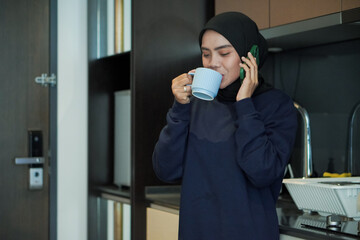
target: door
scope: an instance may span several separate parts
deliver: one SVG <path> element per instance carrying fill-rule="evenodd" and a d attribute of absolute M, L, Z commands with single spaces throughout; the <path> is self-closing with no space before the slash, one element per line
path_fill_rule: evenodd
<path fill-rule="evenodd" d="M 48 167 L 49 161 L 48 157 L 49 133 L 49 89 L 34 82 L 35 77 L 45 73 L 49 73 L 49 0 L 0 0 L 0 139 L 0 239 L 34 239 L 38 240 L 49 239 L 49 184 Z M 30 165 L 15 165 L 15 157 L 29 157 L 29 131 L 40 131 L 42 135 L 42 152 L 45 160 L 43 165 L 36 165 L 43 168 L 43 184 L 42 189 L 30 190 L 29 186 L 30 170 Z"/>

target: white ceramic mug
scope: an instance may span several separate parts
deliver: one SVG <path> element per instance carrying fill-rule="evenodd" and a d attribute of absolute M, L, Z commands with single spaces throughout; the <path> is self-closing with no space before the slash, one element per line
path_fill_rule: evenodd
<path fill-rule="evenodd" d="M 195 70 L 195 73 L 190 73 L 188 74 L 194 75 L 193 80 L 191 87 L 192 91 L 192 95 L 198 98 L 203 100 L 212 101 L 216 96 L 218 92 L 221 83 L 222 77 L 222 75 L 218 72 L 208 68 L 200 67 Z"/>

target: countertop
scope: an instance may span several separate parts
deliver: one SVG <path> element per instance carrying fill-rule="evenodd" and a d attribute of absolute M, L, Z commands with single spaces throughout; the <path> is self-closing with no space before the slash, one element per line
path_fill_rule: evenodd
<path fill-rule="evenodd" d="M 283 234 L 306 239 L 324 239 L 339 240 L 360 239 L 360 235 L 358 232 L 358 226 L 359 222 L 355 221 L 343 221 L 341 224 L 341 228 L 330 229 L 326 227 L 326 217 L 318 215 L 317 213 L 310 213 L 299 210 L 288 193 L 283 193 L 279 198 L 276 208 L 279 222 L 280 233 Z M 154 186 L 146 188 L 146 198 L 150 206 L 159 206 L 165 209 L 167 208 L 172 210 L 172 212 L 178 213 L 180 204 L 180 196 L 181 186 Z"/>

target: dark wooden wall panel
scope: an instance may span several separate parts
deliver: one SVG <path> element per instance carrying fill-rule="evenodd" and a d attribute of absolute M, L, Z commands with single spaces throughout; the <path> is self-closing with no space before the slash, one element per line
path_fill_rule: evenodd
<path fill-rule="evenodd" d="M 131 75 L 132 103 L 132 117 L 133 121 L 132 130 L 132 184 L 131 193 L 132 215 L 132 239 L 145 239 L 146 233 L 146 217 L 145 186 L 158 185 L 163 184 L 155 176 L 152 166 L 152 153 L 160 132 L 165 123 L 165 117 L 174 100 L 171 91 L 171 82 L 174 77 L 191 69 L 201 65 L 200 48 L 198 42 L 198 35 L 207 20 L 214 15 L 214 0 L 203 0 L 199 1 L 183 0 L 170 1 L 166 0 L 133 0 L 133 18 L 132 22 L 133 32 L 132 38 Z"/>

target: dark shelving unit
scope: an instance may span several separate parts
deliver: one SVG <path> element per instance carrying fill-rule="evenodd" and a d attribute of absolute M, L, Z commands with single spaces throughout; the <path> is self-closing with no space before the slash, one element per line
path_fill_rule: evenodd
<path fill-rule="evenodd" d="M 145 198 L 145 188 L 149 186 L 167 185 L 156 178 L 152 166 L 152 153 L 160 132 L 165 123 L 166 113 L 173 103 L 173 97 L 171 91 L 171 82 L 174 77 L 201 65 L 200 48 L 198 44 L 198 35 L 207 20 L 214 15 L 214 0 L 193 1 L 189 0 L 179 1 L 157 0 L 153 1 L 141 0 L 132 0 L 132 51 L 89 61 L 89 138 L 88 142 L 89 168 L 88 233 L 89 239 L 103 239 L 105 232 L 100 232 L 96 229 L 106 229 L 106 215 L 98 213 L 106 209 L 106 204 L 98 200 L 99 196 L 104 193 L 130 197 L 131 207 L 131 239 L 146 239 L 146 212 L 147 202 Z M 114 131 L 114 91 L 131 89 L 131 185 L 128 195 L 113 185 Z M 89 39 L 89 47 L 97 45 L 91 40 L 94 36 L 94 29 L 90 28 Z M 89 3 L 89 12 L 93 11 L 94 3 Z M 89 58 L 95 56 L 94 51 L 90 49 Z M 93 20 L 89 19 L 90 26 Z"/>

